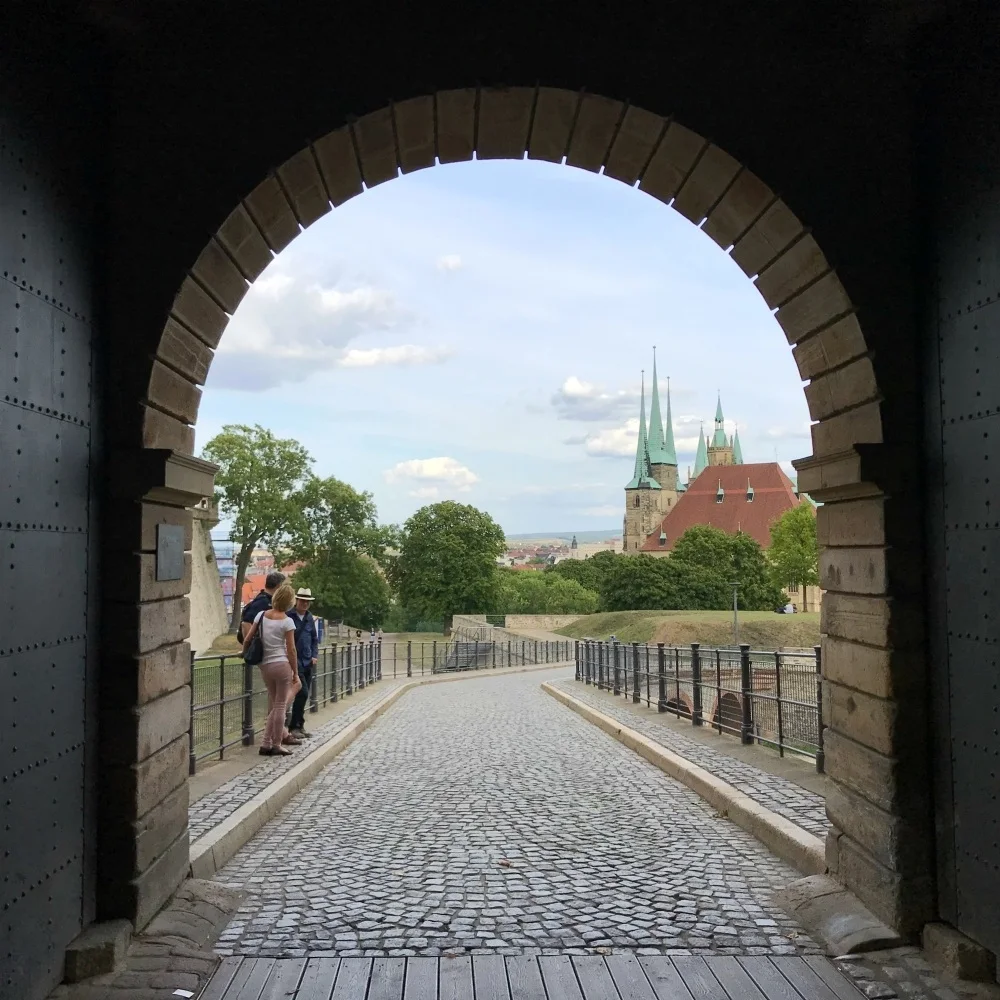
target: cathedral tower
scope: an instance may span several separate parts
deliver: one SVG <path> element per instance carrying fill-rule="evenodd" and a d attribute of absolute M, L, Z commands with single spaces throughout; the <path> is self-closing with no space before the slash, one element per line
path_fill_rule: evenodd
<path fill-rule="evenodd" d="M 712 466 L 734 465 L 734 442 L 727 438 L 724 427 L 724 420 L 720 396 L 717 402 L 717 408 L 715 418 L 715 429 L 712 439 L 707 448 L 707 465 Z"/>
<path fill-rule="evenodd" d="M 623 526 L 623 552 L 637 552 L 659 522 L 662 515 L 660 508 L 661 484 L 651 475 L 649 446 L 645 424 L 644 379 L 641 394 L 639 432 L 633 477 L 625 487 L 626 508 Z"/>
<path fill-rule="evenodd" d="M 664 428 L 661 416 L 655 350 L 654 346 L 653 381 L 648 443 L 651 474 L 656 479 L 665 495 L 661 496 L 661 507 L 664 511 L 674 504 L 678 488 L 678 476 L 676 452 L 673 433 L 670 397 L 668 379 L 666 428 Z"/>

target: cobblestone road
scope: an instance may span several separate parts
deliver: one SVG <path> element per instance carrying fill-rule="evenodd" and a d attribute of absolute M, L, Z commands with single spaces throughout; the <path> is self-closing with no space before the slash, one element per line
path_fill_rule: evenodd
<path fill-rule="evenodd" d="M 824 838 L 829 827 L 823 797 L 781 776 L 773 775 L 695 740 L 688 739 L 655 719 L 636 713 L 623 698 L 613 696 L 571 678 L 557 682 L 558 687 L 579 700 L 611 717 L 698 765 L 750 796 L 756 801 L 818 837 Z"/>
<path fill-rule="evenodd" d="M 560 671 L 471 679 L 410 691 L 330 765 L 240 852 L 215 878 L 251 893 L 218 943 L 220 953 L 296 957 L 306 954 L 354 955 L 529 954 L 629 951 L 653 954 L 795 954 L 819 949 L 770 899 L 771 890 L 797 878 L 796 872 L 686 789 L 540 691 L 540 681 L 567 675 Z"/>

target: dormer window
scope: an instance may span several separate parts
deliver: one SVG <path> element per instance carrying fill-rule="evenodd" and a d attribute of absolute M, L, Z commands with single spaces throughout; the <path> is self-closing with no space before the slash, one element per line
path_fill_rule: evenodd
<path fill-rule="evenodd" d="M 667 541 L 667 537 L 665 533 L 661 530 L 658 541 L 660 546 L 663 547 L 665 546 Z"/>
<path fill-rule="evenodd" d="M 754 490 L 748 479 L 746 498 L 748 503 L 752 503 L 754 500 Z"/>
<path fill-rule="evenodd" d="M 719 504 L 723 503 L 724 499 L 725 493 L 721 485 L 721 481 L 720 479 L 716 495 L 716 503 Z"/>

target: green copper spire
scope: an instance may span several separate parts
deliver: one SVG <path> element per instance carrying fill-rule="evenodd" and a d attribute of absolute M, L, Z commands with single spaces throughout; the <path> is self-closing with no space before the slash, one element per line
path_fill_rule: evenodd
<path fill-rule="evenodd" d="M 734 433 L 733 444 L 733 460 L 734 464 L 744 464 L 744 460 L 742 454 L 741 446 L 738 434 L 738 427 Z"/>
<path fill-rule="evenodd" d="M 650 460 L 646 429 L 644 393 L 644 377 L 641 392 L 640 415 L 640 423 L 633 479 L 627 484 L 626 489 L 647 488 L 659 490 L 661 488 L 658 482 L 650 476 Z"/>
<path fill-rule="evenodd" d="M 667 398 L 667 410 L 665 430 L 665 452 L 667 456 L 666 463 L 672 465 L 677 466 L 677 461 L 672 422 L 670 387 L 668 377 Z"/>
<path fill-rule="evenodd" d="M 655 348 L 654 352 L 652 386 L 652 394 L 648 440 L 649 458 L 651 464 L 675 464 L 675 460 L 671 461 L 666 449 L 663 426 L 661 415 L 659 398 Z"/>
<path fill-rule="evenodd" d="M 695 460 L 694 479 L 707 467 L 707 451 L 703 425 L 700 430 L 699 439 Z"/>
<path fill-rule="evenodd" d="M 724 419 L 721 404 L 721 393 L 718 399 L 715 420 L 715 429 L 712 442 L 712 447 L 726 447 L 728 443 L 726 437 L 724 429 Z"/>

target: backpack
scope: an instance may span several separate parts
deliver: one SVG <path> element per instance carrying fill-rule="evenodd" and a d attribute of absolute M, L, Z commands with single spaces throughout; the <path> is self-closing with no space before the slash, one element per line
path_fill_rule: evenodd
<path fill-rule="evenodd" d="M 263 629 L 264 611 L 262 611 L 255 621 L 257 626 L 256 631 L 248 646 L 246 651 L 243 656 L 244 662 L 249 665 L 257 665 L 262 662 L 264 655 L 263 639 L 262 638 Z"/>

